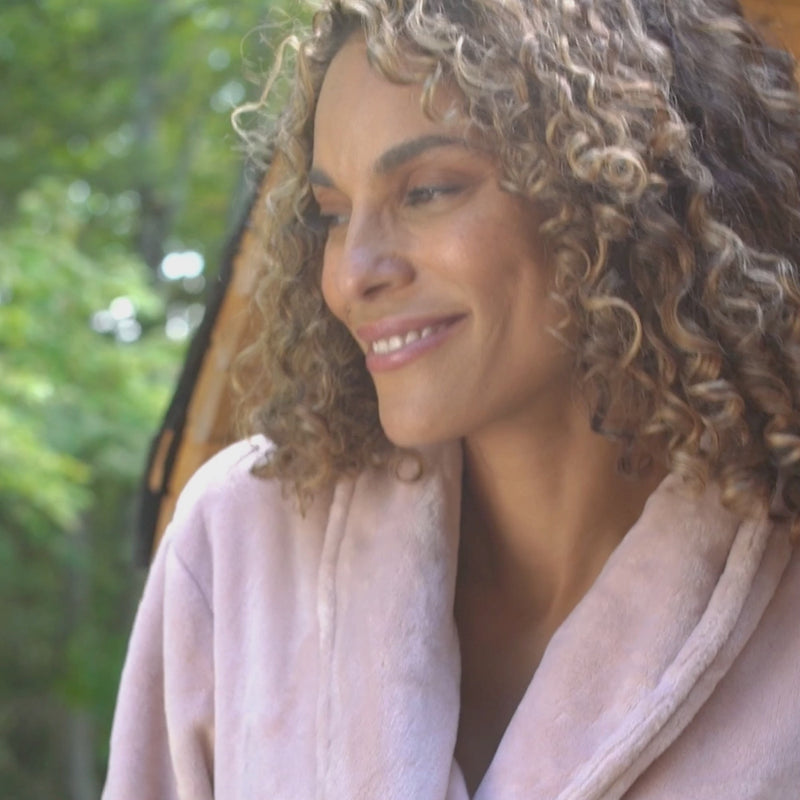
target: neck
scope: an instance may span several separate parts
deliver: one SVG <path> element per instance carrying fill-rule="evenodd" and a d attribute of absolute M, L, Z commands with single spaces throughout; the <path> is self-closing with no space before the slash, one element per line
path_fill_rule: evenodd
<path fill-rule="evenodd" d="M 478 786 L 554 632 L 589 588 L 617 544 L 633 524 L 661 475 L 655 474 L 637 482 L 617 472 L 618 447 L 590 431 L 585 410 L 562 403 L 551 403 L 551 414 L 531 408 L 524 419 L 507 419 L 465 439 L 461 535 L 454 612 L 461 652 L 461 709 L 456 754 L 471 792 Z"/>
<path fill-rule="evenodd" d="M 554 629 L 589 588 L 614 549 L 639 516 L 645 502 L 664 475 L 661 469 L 639 478 L 622 475 L 617 469 L 620 447 L 591 431 L 584 409 L 576 407 L 567 412 L 562 408 L 554 420 L 498 425 L 466 440 L 460 571 L 463 577 L 499 592 L 510 607 L 516 607 Z"/>

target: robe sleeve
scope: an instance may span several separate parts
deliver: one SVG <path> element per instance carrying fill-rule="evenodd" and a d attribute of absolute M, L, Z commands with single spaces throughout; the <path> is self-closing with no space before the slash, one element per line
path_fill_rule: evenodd
<path fill-rule="evenodd" d="M 213 800 L 213 714 L 214 710 L 213 619 L 208 594 L 178 553 L 174 543 L 167 536 L 152 566 L 135 621 L 121 680 L 111 738 L 109 766 L 102 800 Z"/>

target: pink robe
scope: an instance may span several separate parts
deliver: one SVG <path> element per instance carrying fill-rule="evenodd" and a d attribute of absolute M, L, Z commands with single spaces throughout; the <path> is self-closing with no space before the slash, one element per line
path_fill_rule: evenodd
<path fill-rule="evenodd" d="M 277 483 L 255 478 L 248 472 L 262 443 L 238 443 L 212 459 L 189 483 L 152 569 L 134 628 L 120 689 L 104 800 L 466 800 L 468 796 L 454 752 L 459 711 L 459 648 L 453 613 L 461 482 L 461 449 L 456 443 L 430 450 L 425 477 L 410 484 L 376 471 L 342 481 L 302 518 Z M 665 479 L 588 592 L 554 635 L 476 794 L 476 800 L 677 800 L 798 800 L 800 796 L 800 550 L 792 550 L 784 527 L 765 521 L 740 523 L 720 506 L 713 489 L 697 500 L 681 491 L 676 478 Z"/>

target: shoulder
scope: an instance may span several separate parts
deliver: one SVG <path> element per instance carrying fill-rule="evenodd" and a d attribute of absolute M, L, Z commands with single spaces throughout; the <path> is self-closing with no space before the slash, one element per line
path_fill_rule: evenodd
<path fill-rule="evenodd" d="M 272 446 L 268 440 L 262 437 L 253 437 L 230 445 L 217 453 L 208 460 L 190 477 L 181 493 L 176 508 L 175 517 L 179 518 L 188 512 L 199 509 L 209 511 L 217 507 L 235 506 L 239 498 L 244 494 L 252 494 L 259 486 L 261 491 L 268 482 L 260 479 L 253 473 L 254 469 L 270 457 Z"/>
<path fill-rule="evenodd" d="M 311 507 L 301 512 L 293 492 L 277 480 L 260 477 L 253 471 L 269 457 L 273 445 L 261 436 L 233 444 L 221 451 L 200 467 L 187 483 L 179 498 L 174 515 L 162 543 L 173 569 L 187 573 L 205 595 L 210 606 L 215 606 L 221 587 L 245 585 L 249 574 L 257 571 L 261 577 L 282 570 L 282 578 L 290 578 L 288 565 L 299 561 L 312 562 L 318 558 L 337 487 L 318 493 Z"/>
<path fill-rule="evenodd" d="M 424 538 L 430 547 L 438 546 L 435 531 L 454 528 L 453 517 L 459 509 L 461 449 L 455 443 L 419 454 L 425 467 L 419 480 L 404 480 L 387 467 L 373 468 L 353 477 L 343 476 L 333 486 L 317 492 L 310 507 L 301 510 L 291 488 L 274 479 L 266 479 L 254 474 L 254 469 L 270 457 L 272 445 L 261 437 L 236 443 L 217 454 L 198 470 L 183 490 L 162 546 L 168 550 L 169 569 L 198 587 L 210 609 L 219 610 L 220 602 L 273 602 L 283 608 L 289 597 L 305 596 L 317 584 L 324 550 L 332 560 L 337 558 L 337 543 L 348 537 L 364 547 L 407 535 Z"/>

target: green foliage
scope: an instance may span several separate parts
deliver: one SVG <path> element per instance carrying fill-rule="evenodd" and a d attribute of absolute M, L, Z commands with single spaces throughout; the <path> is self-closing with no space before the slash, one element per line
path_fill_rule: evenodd
<path fill-rule="evenodd" d="M 268 68 L 270 48 L 263 40 L 281 33 L 260 28 L 265 15 L 277 20 L 289 16 L 280 12 L 281 3 L 250 0 L 206 2 L 199 0 L 161 0 L 157 4 L 135 0 L 110 0 L 80 5 L 66 0 L 27 0 L 4 4 L 0 29 L 0 84 L 5 88 L 0 109 L 0 219 L 13 215 L 17 198 L 43 174 L 80 182 L 75 189 L 93 223 L 83 230 L 89 251 L 100 240 L 127 241 L 128 246 L 141 252 L 151 267 L 156 267 L 164 249 L 194 248 L 205 254 L 209 265 L 218 262 L 224 232 L 231 222 L 230 211 L 241 159 L 240 148 L 229 121 L 232 106 L 257 94 L 256 83 Z M 133 218 L 123 213 L 130 205 L 138 212 Z M 288 3 L 289 11 L 297 13 L 296 3 Z"/>
<path fill-rule="evenodd" d="M 0 245 L 0 484 L 0 605 L 18 610 L 4 621 L 0 645 L 0 706 L 18 713 L 0 717 L 0 774 L 14 797 L 41 797 L 42 774 L 31 780 L 26 773 L 40 770 L 42 752 L 50 753 L 55 769 L 68 758 L 56 742 L 59 717 L 70 707 L 90 709 L 107 729 L 133 584 L 127 518 L 148 440 L 167 399 L 181 350 L 155 325 L 134 341 L 125 342 L 91 328 L 96 315 L 111 306 L 128 313 L 119 322 L 135 325 L 164 318 L 164 300 L 154 291 L 152 273 L 136 255 L 108 246 L 103 257 L 95 260 L 77 248 L 82 220 L 70 213 L 67 189 L 50 178 L 20 195 L 19 225 L 5 230 Z"/>
<path fill-rule="evenodd" d="M 3 795 L 18 800 L 95 800 L 103 777 L 111 714 L 125 646 L 142 576 L 132 569 L 134 500 L 147 449 L 174 383 L 185 343 L 168 338 L 169 321 L 180 313 L 195 321 L 203 279 L 166 281 L 157 272 L 165 253 L 197 250 L 213 277 L 226 239 L 242 210 L 241 152 L 229 120 L 231 105 L 256 95 L 258 81 L 269 68 L 271 42 L 284 31 L 259 26 L 266 17 L 289 19 L 299 13 L 299 3 L 256 0 L 106 0 L 80 5 L 68 0 L 5 0 L 0 11 L 0 173 L 0 485 L 0 607 L 6 609 L 0 632 L 0 783 Z"/>

